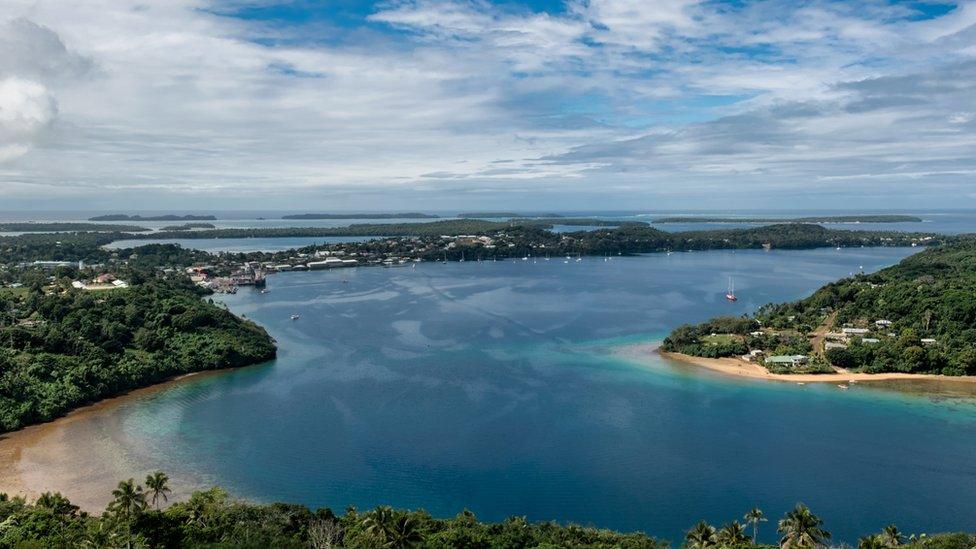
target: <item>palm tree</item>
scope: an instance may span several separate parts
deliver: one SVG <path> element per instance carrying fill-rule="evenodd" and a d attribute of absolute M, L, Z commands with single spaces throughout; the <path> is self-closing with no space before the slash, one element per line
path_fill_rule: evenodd
<path fill-rule="evenodd" d="M 736 521 L 724 525 L 718 532 L 716 536 L 716 542 L 721 547 L 731 548 L 738 547 L 749 544 L 752 540 L 746 533 L 742 525 Z"/>
<path fill-rule="evenodd" d="M 418 529 L 414 520 L 409 515 L 402 515 L 394 521 L 393 527 L 391 530 L 391 538 L 386 546 L 391 548 L 400 549 L 406 549 L 418 547 L 423 540 L 422 532 Z"/>
<path fill-rule="evenodd" d="M 859 539 L 858 545 L 858 549 L 885 549 L 888 547 L 883 540 L 881 535 L 869 535 Z"/>
<path fill-rule="evenodd" d="M 172 492 L 168 485 L 169 478 L 166 474 L 160 471 L 156 471 L 146 477 L 145 483 L 153 505 L 159 510 L 159 498 L 164 502 L 168 502 L 168 498 L 167 494 Z"/>
<path fill-rule="evenodd" d="M 752 539 L 758 542 L 758 524 L 761 522 L 768 522 L 762 510 L 758 507 L 754 507 L 743 516 L 745 522 L 752 525 L 753 533 Z"/>
<path fill-rule="evenodd" d="M 388 547 L 394 537 L 395 517 L 393 509 L 388 506 L 379 506 L 364 518 L 363 523 L 365 533 L 376 540 L 382 547 Z"/>
<path fill-rule="evenodd" d="M 882 542 L 889 547 L 896 547 L 900 545 L 904 542 L 904 536 L 894 524 L 890 524 L 884 528 L 879 536 Z"/>
<path fill-rule="evenodd" d="M 802 503 L 798 503 L 794 509 L 788 512 L 784 518 L 779 521 L 777 530 L 782 536 L 780 543 L 781 549 L 811 549 L 825 546 L 831 534 L 822 528 L 823 521 L 815 515 Z"/>
<path fill-rule="evenodd" d="M 716 546 L 716 529 L 702 520 L 686 533 L 685 537 L 687 549 L 707 549 Z"/>
<path fill-rule="evenodd" d="M 119 518 L 130 518 L 138 514 L 146 507 L 145 494 L 141 486 L 135 485 L 133 478 L 126 481 L 120 481 L 117 489 L 112 491 L 113 500 L 109 505 L 109 510 L 115 513 Z"/>

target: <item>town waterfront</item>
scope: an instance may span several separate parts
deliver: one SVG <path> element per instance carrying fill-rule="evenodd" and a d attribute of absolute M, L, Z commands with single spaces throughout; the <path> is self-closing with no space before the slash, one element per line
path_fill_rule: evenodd
<path fill-rule="evenodd" d="M 611 259 L 597 258 L 455 263 L 273 275 L 265 295 L 251 289 L 219 297 L 231 310 L 263 324 L 279 343 L 279 359 L 266 365 L 189 379 L 82 415 L 68 425 L 32 436 L 12 461 L 37 488 L 63 490 L 74 502 L 107 497 L 112 482 L 159 468 L 171 473 L 177 486 L 219 484 L 241 498 L 334 507 L 422 507 L 441 517 L 469 508 L 485 520 L 517 515 L 647 532 L 675 540 L 699 518 L 722 524 L 758 504 L 775 518 L 800 500 L 814 508 L 841 542 L 895 521 L 905 532 L 976 529 L 971 509 L 976 505 L 976 406 L 972 398 L 856 387 L 842 392 L 832 385 L 767 383 L 721 377 L 649 356 L 621 357 L 619 349 L 656 340 L 680 323 L 752 311 L 761 304 L 800 298 L 825 283 L 861 269 L 876 270 L 916 251 L 911 249 L 852 248 L 799 251 L 716 251 Z M 731 305 L 723 297 L 729 275 L 734 276 L 740 301 Z M 774 539 L 771 522 L 760 533 L 764 542 Z"/>

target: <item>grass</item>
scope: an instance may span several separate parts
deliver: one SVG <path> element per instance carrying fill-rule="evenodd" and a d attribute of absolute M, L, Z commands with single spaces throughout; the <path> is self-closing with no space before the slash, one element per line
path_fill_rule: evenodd
<path fill-rule="evenodd" d="M 743 340 L 742 336 L 731 334 L 713 334 L 702 337 L 701 341 L 706 344 L 715 345 L 727 344 L 736 341 L 741 341 Z"/>

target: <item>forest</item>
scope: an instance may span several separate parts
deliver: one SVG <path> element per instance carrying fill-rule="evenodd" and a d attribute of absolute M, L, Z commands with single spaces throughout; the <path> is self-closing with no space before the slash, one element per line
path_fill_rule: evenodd
<path fill-rule="evenodd" d="M 82 512 L 60 493 L 45 493 L 32 503 L 0 493 L 0 545 L 7 547 L 135 547 L 158 548 L 196 547 L 307 548 L 410 548 L 509 549 L 570 547 L 583 548 L 666 549 L 672 544 L 640 532 L 626 533 L 573 524 L 563 525 L 553 522 L 532 522 L 516 515 L 500 522 L 483 522 L 467 509 L 450 518 L 436 518 L 422 510 L 403 510 L 382 506 L 364 512 L 350 506 L 340 515 L 325 507 L 313 511 L 302 505 L 279 503 L 261 505 L 235 500 L 219 487 L 196 492 L 186 501 L 167 502 L 172 491 L 167 474 L 157 471 L 146 476 L 144 484 L 132 479 L 119 482 L 105 511 L 98 516 Z M 822 519 L 799 503 L 778 520 L 769 518 L 760 508 L 753 508 L 717 527 L 702 521 L 692 526 L 677 543 L 687 549 L 727 549 L 738 548 L 827 549 L 833 540 Z M 857 549 L 973 549 L 976 537 L 967 533 L 907 534 L 890 524 L 877 533 L 868 533 L 858 540 Z M 755 541 L 764 531 L 767 539 L 776 538 L 776 544 L 760 544 Z M 775 535 L 766 531 L 768 521 Z"/>
<path fill-rule="evenodd" d="M 264 329 L 206 300 L 203 291 L 182 278 L 160 278 L 128 271 L 133 287 L 93 292 L 71 288 L 67 271 L 56 273 L 53 285 L 38 272 L 27 276 L 20 291 L 0 289 L 0 431 L 5 432 L 58 417 L 76 407 L 186 373 L 256 364 L 275 358 L 275 344 Z"/>
<path fill-rule="evenodd" d="M 820 328 L 827 332 L 826 339 L 835 341 L 822 355 L 833 366 L 866 373 L 891 372 L 976 375 L 976 239 L 969 237 L 907 257 L 897 264 L 872 274 L 860 274 L 824 286 L 805 299 L 790 303 L 765 305 L 749 318 L 715 319 L 697 326 L 682 326 L 673 331 L 664 342 L 662 350 L 709 357 L 742 355 L 752 349 L 774 350 L 776 354 L 820 352 L 810 347 L 807 335 Z M 740 335 L 727 345 L 712 344 L 704 339 L 713 333 Z M 770 337 L 794 340 L 771 344 Z M 763 335 L 752 335 L 760 329 Z"/>

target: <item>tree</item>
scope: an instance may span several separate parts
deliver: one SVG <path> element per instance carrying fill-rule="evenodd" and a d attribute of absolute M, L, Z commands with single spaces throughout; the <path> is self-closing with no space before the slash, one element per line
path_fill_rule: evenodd
<path fill-rule="evenodd" d="M 746 523 L 752 525 L 753 533 L 752 539 L 758 542 L 758 526 L 760 522 L 767 522 L 764 512 L 759 507 L 754 507 L 745 514 L 743 518 Z"/>
<path fill-rule="evenodd" d="M 787 513 L 784 518 L 779 521 L 777 530 L 781 535 L 780 545 L 782 549 L 811 549 L 825 546 L 830 537 L 830 533 L 822 528 L 823 521 L 815 515 L 802 503 L 798 503 L 795 508 Z"/>
<path fill-rule="evenodd" d="M 889 547 L 896 547 L 900 545 L 904 542 L 904 536 L 894 524 L 890 524 L 884 528 L 879 536 L 884 544 Z"/>
<path fill-rule="evenodd" d="M 366 516 L 363 523 L 366 534 L 375 539 L 381 546 L 396 549 L 415 547 L 422 541 L 422 534 L 416 527 L 415 523 L 406 515 L 398 516 L 389 506 L 380 506 Z"/>
<path fill-rule="evenodd" d="M 725 548 L 733 548 L 743 546 L 748 544 L 753 540 L 746 533 L 742 525 L 736 521 L 724 525 L 718 532 L 716 536 L 716 541 L 719 546 Z"/>
<path fill-rule="evenodd" d="M 690 530 L 685 535 L 686 544 L 685 545 L 687 549 L 707 549 L 715 546 L 717 541 L 715 528 L 707 523 L 703 520 L 698 523 Z"/>
<path fill-rule="evenodd" d="M 126 481 L 120 481 L 117 488 L 112 491 L 113 500 L 109 505 L 108 510 L 115 514 L 118 518 L 127 519 L 131 518 L 142 512 L 146 508 L 145 494 L 142 487 L 135 484 L 133 478 Z"/>
<path fill-rule="evenodd" d="M 167 494 L 172 492 L 168 485 L 169 478 L 166 474 L 160 471 L 156 471 L 146 477 L 145 483 L 150 497 L 152 505 L 159 509 L 159 499 L 167 503 L 168 499 Z"/>
<path fill-rule="evenodd" d="M 889 546 L 882 539 L 881 535 L 869 535 L 859 539 L 858 545 L 858 549 L 885 549 Z"/>

